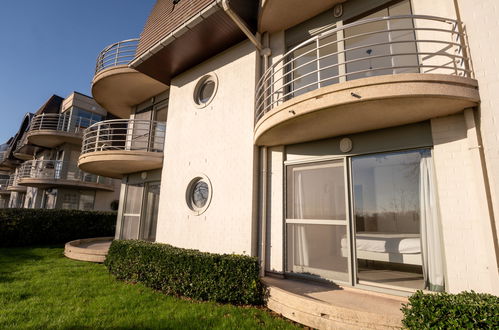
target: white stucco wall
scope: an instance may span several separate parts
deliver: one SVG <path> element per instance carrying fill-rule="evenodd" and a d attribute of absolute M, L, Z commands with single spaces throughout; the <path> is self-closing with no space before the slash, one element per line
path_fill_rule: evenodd
<path fill-rule="evenodd" d="M 497 272 L 490 218 L 487 209 L 487 203 L 483 181 L 483 175 L 474 137 L 473 127 L 468 127 L 463 114 L 444 117 L 431 120 L 434 145 L 434 160 L 436 175 L 447 273 L 446 284 L 447 292 L 459 292 L 465 290 L 474 290 L 480 292 L 499 293 L 499 278 Z"/>
<path fill-rule="evenodd" d="M 171 85 L 168 117 L 157 233 L 157 241 L 185 248 L 193 248 L 208 252 L 223 253 L 256 254 L 256 220 L 255 197 L 253 129 L 254 117 L 254 95 L 256 74 L 257 54 L 253 45 L 249 42 L 245 41 L 195 67 L 173 79 Z M 188 184 L 197 174 L 204 174 L 210 179 L 213 188 L 211 203 L 206 211 L 200 216 L 193 215 L 187 206 L 185 195 Z M 198 79 L 213 71 L 218 76 L 218 89 L 212 102 L 205 108 L 197 109 L 193 101 L 193 93 Z"/>
<path fill-rule="evenodd" d="M 497 55 L 499 51 L 499 45 L 496 40 L 499 33 L 499 0 L 484 0 L 480 1 L 458 0 L 459 11 L 466 31 L 470 49 L 470 56 L 472 60 L 475 77 L 478 81 L 481 101 L 478 109 L 479 123 L 490 187 L 491 199 L 495 216 L 495 225 L 496 235 L 499 234 L 499 118 L 499 76 L 497 72 L 499 68 L 499 59 Z M 496 249 L 499 244 L 496 237 Z"/>

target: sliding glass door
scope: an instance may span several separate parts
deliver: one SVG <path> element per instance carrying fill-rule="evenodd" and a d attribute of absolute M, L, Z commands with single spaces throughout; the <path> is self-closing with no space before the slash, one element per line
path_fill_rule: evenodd
<path fill-rule="evenodd" d="M 444 277 L 440 229 L 438 215 L 438 204 L 435 191 L 431 149 L 414 150 L 364 155 L 335 160 L 292 165 L 286 166 L 286 272 L 318 277 L 329 280 L 394 289 L 412 290 L 421 289 L 440 291 L 444 290 Z"/>

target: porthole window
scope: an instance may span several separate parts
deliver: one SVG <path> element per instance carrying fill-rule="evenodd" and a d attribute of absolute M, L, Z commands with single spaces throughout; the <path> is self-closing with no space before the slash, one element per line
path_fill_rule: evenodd
<path fill-rule="evenodd" d="M 208 207 L 210 203 L 211 199 L 212 190 L 210 181 L 207 177 L 203 175 L 199 175 L 190 181 L 186 191 L 186 201 L 189 208 L 193 214 L 198 215 L 202 214 Z"/>
<path fill-rule="evenodd" d="M 194 102 L 198 108 L 202 108 L 206 106 L 211 102 L 215 95 L 217 90 L 218 84 L 217 76 L 213 72 L 201 78 L 196 85 L 194 92 L 193 99 L 194 97 Z"/>

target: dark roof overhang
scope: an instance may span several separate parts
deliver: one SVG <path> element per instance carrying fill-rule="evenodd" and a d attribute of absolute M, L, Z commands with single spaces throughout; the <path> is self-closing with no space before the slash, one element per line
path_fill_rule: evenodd
<path fill-rule="evenodd" d="M 149 42 L 150 48 L 139 45 L 137 56 L 130 64 L 131 67 L 159 81 L 168 85 L 173 77 L 242 41 L 247 37 L 224 10 L 221 0 L 216 0 L 211 2 L 198 12 L 190 15 L 173 29 L 165 30 L 161 36 L 156 36 L 156 42 L 151 42 L 151 37 L 147 38 L 151 31 L 157 31 L 160 24 L 165 24 L 165 20 L 169 18 L 167 14 L 160 19 L 154 20 L 149 19 L 140 39 Z M 230 0 L 230 7 L 245 23 L 254 34 L 256 32 L 258 5 L 258 1 L 244 0 Z M 154 12 L 160 9 L 165 10 L 166 7 L 158 7 L 158 3 L 172 0 L 159 0 L 150 16 L 161 17 L 160 13 Z"/>

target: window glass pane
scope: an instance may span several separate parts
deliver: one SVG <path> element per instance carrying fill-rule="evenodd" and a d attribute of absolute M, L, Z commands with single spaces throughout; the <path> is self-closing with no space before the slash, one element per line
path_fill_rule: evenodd
<path fill-rule="evenodd" d="M 317 225 L 287 224 L 287 263 L 286 267 L 288 272 L 301 273 L 317 276 L 328 279 L 335 279 L 348 281 L 348 256 L 349 252 L 346 234 L 346 226 L 342 225 Z"/>
<path fill-rule="evenodd" d="M 124 208 L 124 213 L 129 214 L 140 214 L 142 201 L 143 184 L 128 184 L 127 187 L 125 203 Z"/>
<path fill-rule="evenodd" d="M 62 201 L 61 208 L 64 209 L 78 209 L 78 193 L 74 192 L 65 192 L 62 196 Z"/>
<path fill-rule="evenodd" d="M 346 209 L 343 160 L 338 161 L 303 165 L 288 166 L 287 173 L 287 219 L 317 219 L 340 220 L 346 220 Z"/>
<path fill-rule="evenodd" d="M 319 60 L 321 87 L 337 83 L 339 82 L 338 73 L 338 59 L 336 38 L 336 34 L 323 38 L 319 42 L 319 52 L 320 60 Z"/>

